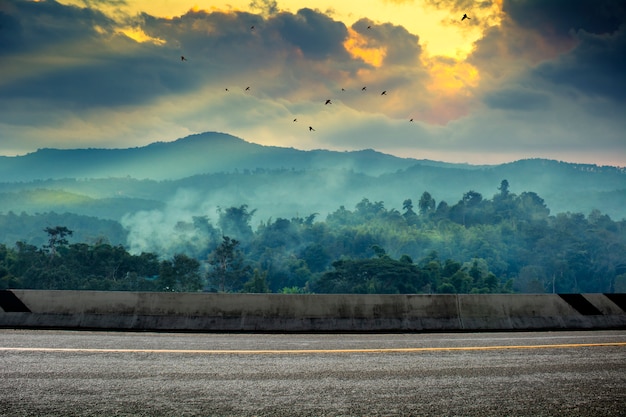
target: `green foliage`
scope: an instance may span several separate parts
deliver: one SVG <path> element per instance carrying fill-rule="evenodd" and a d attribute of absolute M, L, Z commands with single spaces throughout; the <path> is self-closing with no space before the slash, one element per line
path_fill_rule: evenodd
<path fill-rule="evenodd" d="M 246 264 L 243 253 L 238 247 L 240 242 L 227 236 L 223 236 L 223 242 L 209 255 L 208 264 L 212 267 L 208 274 L 208 282 L 212 289 L 222 292 L 235 292 L 240 290 L 250 274 L 251 270 L 250 266 Z"/>
<path fill-rule="evenodd" d="M 203 283 L 199 272 L 200 262 L 183 254 L 176 254 L 171 261 L 166 259 L 160 263 L 159 272 L 159 276 L 156 282 L 157 287 L 162 291 L 187 292 L 194 292 L 202 289 Z"/>
<path fill-rule="evenodd" d="M 231 207 L 224 209 L 226 210 L 219 209 L 219 218 L 218 223 L 223 235 L 235 236 L 242 240 L 247 240 L 251 238 L 253 234 L 252 229 L 249 224 L 255 210 L 248 212 L 248 206 L 244 204 L 239 207 Z"/>
<path fill-rule="evenodd" d="M 436 206 L 436 201 L 434 200 L 429 192 L 425 191 L 420 198 L 419 203 L 419 212 L 421 216 L 427 216 L 431 214 L 435 210 Z"/>
<path fill-rule="evenodd" d="M 0 243 L 13 246 L 18 240 L 32 245 L 41 246 L 47 243 L 47 235 L 41 232 L 51 225 L 62 225 L 73 232 L 69 241 L 95 243 L 100 240 L 105 240 L 115 245 L 125 243 L 127 239 L 127 233 L 118 222 L 99 218 L 68 213 L 59 214 L 54 212 L 31 214 L 24 213 L 18 214 L 10 211 L 5 214 L 0 214 Z"/>
<path fill-rule="evenodd" d="M 59 217 L 46 217 L 48 226 L 38 226 L 39 238 L 35 242 L 18 240 L 13 248 L 0 243 L 0 288 L 98 289 L 107 290 L 257 292 L 308 293 L 471 293 L 616 292 L 626 287 L 626 220 L 616 221 L 596 209 L 587 216 L 579 213 L 551 214 L 544 200 L 534 192 L 513 193 L 508 180 L 503 180 L 491 200 L 472 190 L 464 193 L 456 204 L 437 203 L 430 193 L 423 191 L 415 214 L 412 198 L 402 199 L 402 212 L 363 197 L 351 210 L 342 205 L 322 220 L 316 213 L 302 217 L 268 219 L 251 227 L 255 211 L 243 205 L 219 209 L 215 227 L 208 216 L 192 214 L 187 218 L 174 221 L 167 253 L 130 254 L 124 246 L 96 238 L 89 243 L 72 243 L 74 227 L 49 225 Z M 36 217 L 11 214 L 0 216 L 0 221 L 14 221 L 17 225 L 32 222 Z"/>
<path fill-rule="evenodd" d="M 53 257 L 47 248 L 40 248 L 17 241 L 15 248 L 10 248 L 0 243 L 0 288 L 26 288 L 30 289 L 73 290 L 182 291 L 197 291 L 204 285 L 199 270 L 200 262 L 180 253 L 171 260 L 159 260 L 155 254 L 146 253 L 131 255 L 121 246 L 114 246 L 104 243 L 92 245 L 81 243 L 66 245 L 55 244 L 56 251 Z"/>
<path fill-rule="evenodd" d="M 313 292 L 328 293 L 396 294 L 417 293 L 422 292 L 423 288 L 427 283 L 426 277 L 421 274 L 417 266 L 405 260 L 395 260 L 385 255 L 380 255 L 376 258 L 370 259 L 342 259 L 333 263 L 334 270 L 325 273 L 312 286 Z"/>
<path fill-rule="evenodd" d="M 280 290 L 279 293 L 284 294 L 306 294 L 311 292 L 306 288 L 304 288 L 295 286 L 293 287 L 285 287 Z"/>
<path fill-rule="evenodd" d="M 255 269 L 252 278 L 244 284 L 243 288 L 243 292 L 250 293 L 269 293 L 270 291 L 267 281 L 267 272 L 262 273 L 257 269 Z"/>
<path fill-rule="evenodd" d="M 53 228 L 51 227 L 47 227 L 43 230 L 48 234 L 48 244 L 43 247 L 48 250 L 51 255 L 56 255 L 58 247 L 66 245 L 70 242 L 65 238 L 72 235 L 73 231 L 68 229 L 66 226 L 57 226 Z"/>

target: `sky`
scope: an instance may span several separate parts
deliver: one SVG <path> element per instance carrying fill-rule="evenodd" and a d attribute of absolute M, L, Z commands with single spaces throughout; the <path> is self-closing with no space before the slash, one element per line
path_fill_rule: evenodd
<path fill-rule="evenodd" d="M 0 0 L 0 155 L 22 155 L 43 148 L 125 148 L 175 140 L 191 134 L 212 131 L 228 133 L 254 143 L 300 149 L 360 150 L 369 149 L 403 157 L 475 164 L 499 164 L 527 158 L 543 158 L 601 165 L 626 166 L 626 3 L 622 0 L 369 0 L 354 1 L 244 0 L 217 1 L 191 0 Z"/>

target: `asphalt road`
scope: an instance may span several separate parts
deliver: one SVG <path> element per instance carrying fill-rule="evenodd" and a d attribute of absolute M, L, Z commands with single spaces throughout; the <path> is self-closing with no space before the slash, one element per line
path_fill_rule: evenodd
<path fill-rule="evenodd" d="M 408 334 L 184 334 L 0 330 L 0 416 L 409 416 L 626 416 L 626 331 L 501 333 Z"/>

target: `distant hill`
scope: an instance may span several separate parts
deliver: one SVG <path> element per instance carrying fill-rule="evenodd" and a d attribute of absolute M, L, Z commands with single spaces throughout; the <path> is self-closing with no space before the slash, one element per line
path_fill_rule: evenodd
<path fill-rule="evenodd" d="M 315 213 L 323 216 L 343 206 L 351 211 L 362 198 L 384 202 L 386 207 L 401 210 L 404 199 L 411 199 L 416 207 L 423 192 L 428 191 L 437 202 L 444 201 L 454 205 L 469 190 L 482 193 L 484 198 L 492 198 L 503 179 L 508 180 L 511 193 L 534 192 L 544 199 L 552 214 L 569 211 L 587 214 L 595 208 L 617 220 L 626 219 L 626 171 L 622 168 L 566 163 L 551 160 L 531 159 L 493 166 L 475 166 L 396 157 L 371 150 L 340 152 L 323 150 L 305 151 L 295 149 L 257 145 L 222 133 L 204 133 L 165 143 L 155 143 L 144 147 L 125 149 L 43 149 L 27 155 L 15 157 L 0 157 L 0 213 L 23 213 L 66 212 L 119 221 L 126 216 L 139 212 L 163 212 L 166 217 L 177 216 L 187 222 L 194 214 L 214 216 L 217 208 L 246 204 L 256 211 L 254 224 L 269 218 L 303 216 Z"/>
<path fill-rule="evenodd" d="M 261 169 L 311 169 L 342 168 L 375 175 L 407 168 L 418 161 L 411 159 L 399 158 L 371 150 L 348 152 L 335 152 L 324 150 L 303 151 L 294 149 L 253 144 L 227 134 L 210 132 L 190 136 L 171 142 L 158 142 L 142 147 L 123 149 L 42 149 L 22 156 L 0 157 L 0 177 L 4 181 L 25 181 L 70 178 L 99 178 L 126 177 L 161 180 L 178 179 L 195 175 Z"/>

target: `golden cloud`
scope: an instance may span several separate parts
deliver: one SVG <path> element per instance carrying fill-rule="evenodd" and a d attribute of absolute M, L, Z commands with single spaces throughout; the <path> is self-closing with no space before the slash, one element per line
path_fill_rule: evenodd
<path fill-rule="evenodd" d="M 367 39 L 353 29 L 348 28 L 348 37 L 344 43 L 344 47 L 350 54 L 354 58 L 360 59 L 369 64 L 375 67 L 381 67 L 386 55 L 386 47 L 372 47 L 368 46 Z"/>
<path fill-rule="evenodd" d="M 167 42 L 164 40 L 159 38 L 153 37 L 145 33 L 141 28 L 137 27 L 127 27 L 125 28 L 119 29 L 119 32 L 123 34 L 129 38 L 139 43 L 143 43 L 148 42 L 158 45 L 163 45 Z"/>
<path fill-rule="evenodd" d="M 426 88 L 432 99 L 429 111 L 425 112 L 422 119 L 434 124 L 445 124 L 451 120 L 455 120 L 468 114 L 474 100 L 473 92 L 480 82 L 480 75 L 478 69 L 469 63 L 446 58 L 439 58 L 429 61 L 426 65 L 430 78 L 426 84 Z"/>
<path fill-rule="evenodd" d="M 470 88 L 476 87 L 480 80 L 478 69 L 468 62 L 449 59 L 434 59 L 427 64 L 428 71 L 431 77 L 430 83 L 427 86 L 428 90 L 437 94 L 442 94 L 446 96 L 458 96 L 459 94 L 466 95 L 470 94 Z"/>

